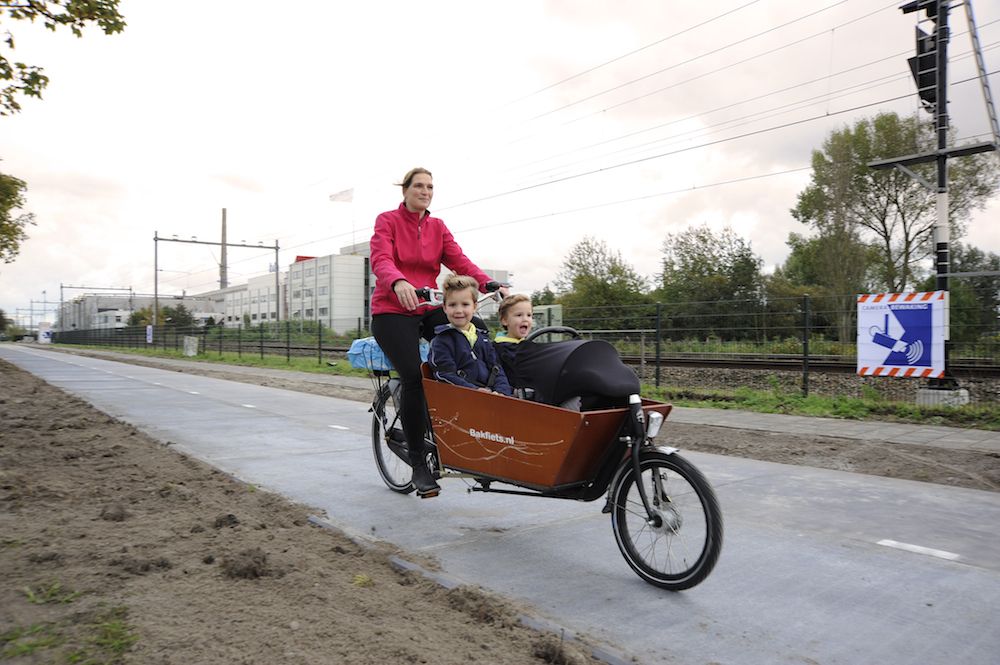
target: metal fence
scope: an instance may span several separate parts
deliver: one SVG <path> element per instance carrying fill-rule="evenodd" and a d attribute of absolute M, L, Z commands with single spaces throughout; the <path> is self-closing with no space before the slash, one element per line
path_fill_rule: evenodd
<path fill-rule="evenodd" d="M 563 307 L 563 324 L 582 330 L 606 331 L 609 337 L 617 340 L 622 353 L 658 354 L 662 357 L 695 357 L 727 359 L 743 356 L 788 356 L 849 362 L 856 360 L 857 316 L 857 296 L 801 296 L 788 298 L 724 301 L 681 301 L 617 307 Z M 997 309 L 1000 299 L 995 291 L 979 292 L 970 290 L 951 300 L 949 353 L 951 360 L 977 364 L 996 364 L 1000 358 L 1000 320 Z"/>
<path fill-rule="evenodd" d="M 339 354 L 356 338 L 366 334 L 359 318 L 357 329 L 348 335 L 336 335 L 328 328 L 315 322 L 288 321 L 247 327 L 199 326 L 182 327 L 168 326 L 138 326 L 56 332 L 53 336 L 54 343 L 100 346 L 114 348 L 155 349 L 184 351 L 185 338 L 196 338 L 198 354 L 234 353 L 238 356 L 256 355 L 262 358 L 267 355 L 282 355 L 289 359 L 293 356 L 301 357 L 315 355 L 319 364 L 332 355 Z"/>
<path fill-rule="evenodd" d="M 718 370 L 719 384 L 732 383 L 738 370 L 741 384 L 772 387 L 777 377 L 788 389 L 835 393 L 875 386 L 888 395 L 906 383 L 865 380 L 853 376 L 856 361 L 857 295 L 841 296 L 811 296 L 731 301 L 681 301 L 628 306 L 562 308 L 563 324 L 578 329 L 587 337 L 604 339 L 615 345 L 626 361 L 636 365 L 644 380 L 655 385 L 699 380 Z M 315 356 L 320 364 L 328 357 L 342 355 L 353 339 L 369 334 L 360 321 L 350 335 L 334 335 L 331 330 L 314 322 L 290 321 L 252 326 L 191 328 L 155 327 L 149 335 L 146 327 L 56 332 L 54 342 L 132 348 L 183 349 L 185 337 L 197 337 L 199 353 L 254 355 Z M 998 294 L 994 289 L 965 289 L 951 298 L 948 372 L 963 380 L 987 382 L 978 391 L 983 399 L 996 402 L 1000 375 L 1000 319 L 998 315 Z M 683 376 L 678 368 L 702 368 Z M 495 331 L 499 322 L 487 318 L 487 322 Z M 843 380 L 820 378 L 839 373 Z M 537 320 L 536 327 L 544 326 L 547 321 Z"/>

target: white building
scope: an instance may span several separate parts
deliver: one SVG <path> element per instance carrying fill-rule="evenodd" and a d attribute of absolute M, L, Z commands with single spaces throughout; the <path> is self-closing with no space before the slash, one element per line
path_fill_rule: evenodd
<path fill-rule="evenodd" d="M 123 328 L 128 326 L 128 322 L 131 316 L 131 312 L 126 309 L 112 309 L 99 311 L 96 315 L 93 328 L 104 329 Z"/>
<path fill-rule="evenodd" d="M 61 303 L 56 328 L 61 331 L 120 328 L 127 327 L 132 313 L 144 308 L 154 309 L 155 298 L 149 295 L 123 294 L 85 294 Z M 210 312 L 214 309 L 201 296 L 160 296 L 158 300 L 161 313 L 164 307 L 175 307 L 182 305 L 190 312 Z"/>
<path fill-rule="evenodd" d="M 320 257 L 302 257 L 290 266 L 288 273 L 287 300 L 288 319 L 292 321 L 317 321 L 336 332 L 341 333 L 367 327 L 368 294 L 366 288 L 367 258 L 356 254 L 337 254 Z"/>
<path fill-rule="evenodd" d="M 270 273 L 251 278 L 246 283 L 189 296 L 158 296 L 161 315 L 164 307 L 182 304 L 191 312 L 197 325 L 203 325 L 210 319 L 227 327 L 254 326 L 282 321 L 301 322 L 314 321 L 339 334 L 360 329 L 370 329 L 370 301 L 375 279 L 370 271 L 368 242 L 341 248 L 341 253 L 319 257 L 298 257 L 283 274 Z M 126 327 L 132 312 L 145 307 L 153 308 L 153 298 L 148 296 L 86 295 L 66 303 L 61 307 L 60 330 Z M 508 271 L 484 269 L 486 273 L 505 283 L 511 276 Z M 497 310 L 495 305 L 486 305 L 480 313 L 488 317 Z"/>

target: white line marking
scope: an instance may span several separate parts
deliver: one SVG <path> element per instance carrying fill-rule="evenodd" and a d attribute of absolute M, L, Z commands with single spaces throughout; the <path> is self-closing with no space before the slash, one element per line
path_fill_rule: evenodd
<path fill-rule="evenodd" d="M 250 409 L 256 408 L 255 405 L 249 404 L 242 404 L 243 407 L 248 408 L 252 408 Z"/>
<path fill-rule="evenodd" d="M 157 382 L 153 382 L 153 385 L 161 386 L 164 384 Z"/>
<path fill-rule="evenodd" d="M 337 425 L 329 425 L 330 428 L 341 430 L 348 430 L 349 428 L 345 426 Z"/>
<path fill-rule="evenodd" d="M 879 540 L 877 544 L 914 553 L 937 557 L 947 560 L 954 561 L 962 558 L 959 554 L 950 552 L 892 540 L 888 539 Z"/>
<path fill-rule="evenodd" d="M 199 395 L 200 393 L 196 391 L 188 391 L 189 394 L 195 395 Z"/>

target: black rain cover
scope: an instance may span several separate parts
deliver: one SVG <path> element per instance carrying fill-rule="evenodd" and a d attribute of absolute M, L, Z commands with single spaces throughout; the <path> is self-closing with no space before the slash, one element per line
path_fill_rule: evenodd
<path fill-rule="evenodd" d="M 523 342 L 517 345 L 515 356 L 517 375 L 520 385 L 534 387 L 536 401 L 558 405 L 572 397 L 582 396 L 584 409 L 609 408 L 626 405 L 628 396 L 640 392 L 639 379 L 633 371 L 621 361 L 619 354 L 612 345 L 602 340 L 578 340 L 550 343 Z"/>

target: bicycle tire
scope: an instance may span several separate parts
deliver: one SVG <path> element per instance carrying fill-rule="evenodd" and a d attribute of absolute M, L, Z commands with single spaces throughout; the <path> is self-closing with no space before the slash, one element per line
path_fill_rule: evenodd
<path fill-rule="evenodd" d="M 390 447 L 390 439 L 394 432 L 401 432 L 401 424 L 396 408 L 398 401 L 398 394 L 394 395 L 389 383 L 385 383 L 380 389 L 373 404 L 372 413 L 372 446 L 377 469 L 384 483 L 393 491 L 404 494 L 409 494 L 415 490 L 412 480 L 412 470 L 408 462 Z"/>
<path fill-rule="evenodd" d="M 704 581 L 715 566 L 721 551 L 723 532 L 722 514 L 715 493 L 702 473 L 688 461 L 678 455 L 652 450 L 641 453 L 640 476 L 659 524 L 650 524 L 638 490 L 635 469 L 630 466 L 621 474 L 612 490 L 612 526 L 618 546 L 628 564 L 644 581 L 664 589 L 676 591 L 690 588 Z M 656 489 L 655 480 L 659 476 L 662 493 Z"/>

